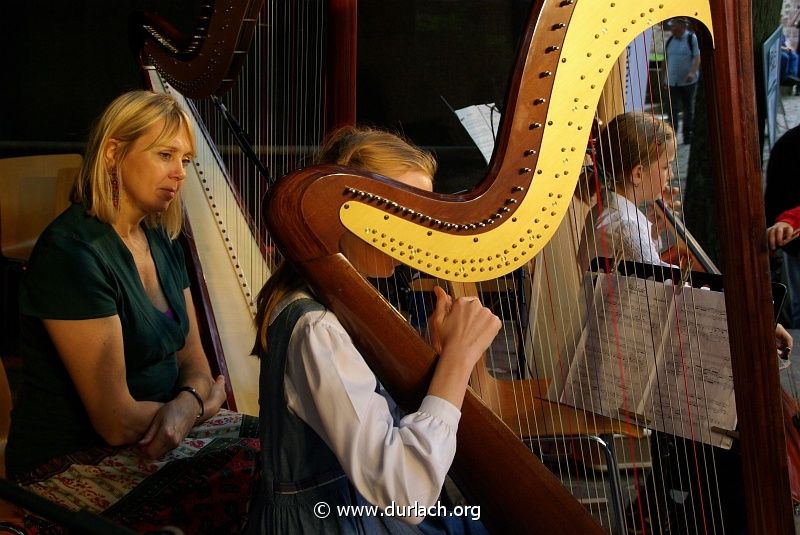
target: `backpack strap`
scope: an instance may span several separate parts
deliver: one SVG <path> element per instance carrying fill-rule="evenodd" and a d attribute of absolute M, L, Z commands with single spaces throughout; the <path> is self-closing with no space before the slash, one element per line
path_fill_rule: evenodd
<path fill-rule="evenodd" d="M 695 35 L 691 32 L 687 32 L 687 45 L 689 48 L 691 56 L 694 56 L 695 48 Z M 667 50 L 674 37 L 672 34 L 667 40 L 664 49 Z"/>

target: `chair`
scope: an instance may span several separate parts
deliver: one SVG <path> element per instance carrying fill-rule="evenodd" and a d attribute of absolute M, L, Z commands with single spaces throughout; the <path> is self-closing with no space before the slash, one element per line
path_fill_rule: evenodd
<path fill-rule="evenodd" d="M 0 159 L 0 230 L 0 250 L 4 257 L 27 260 L 39 235 L 54 218 L 69 205 L 69 191 L 82 162 L 82 156 L 75 154 L 49 155 Z"/>
<path fill-rule="evenodd" d="M 0 159 L 0 326 L 3 332 L 16 334 L 19 330 L 17 293 L 21 276 L 36 241 L 43 230 L 69 203 L 69 192 L 82 161 L 81 156 L 76 154 L 51 155 Z M 8 356 L 16 354 L 18 347 L 16 336 L 5 336 L 0 341 L 0 355 Z"/>

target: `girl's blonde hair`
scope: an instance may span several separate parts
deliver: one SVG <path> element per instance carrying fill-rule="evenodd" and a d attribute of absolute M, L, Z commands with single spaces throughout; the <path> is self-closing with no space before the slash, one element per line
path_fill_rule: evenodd
<path fill-rule="evenodd" d="M 404 138 L 396 134 L 366 126 L 348 126 L 339 129 L 327 138 L 315 157 L 314 164 L 333 164 L 351 167 L 376 173 L 389 177 L 396 177 L 411 171 L 421 171 L 432 178 L 435 174 L 437 166 L 435 158 L 427 151 L 420 149 Z"/>
<path fill-rule="evenodd" d="M 338 130 L 328 137 L 318 152 L 314 160 L 314 164 L 335 164 L 381 174 L 388 177 L 396 177 L 411 171 L 420 171 L 433 178 L 436 170 L 436 161 L 432 154 L 415 146 L 399 135 L 369 127 L 349 126 Z M 257 313 L 255 321 L 258 330 L 252 354 L 259 356 L 265 354 L 267 348 L 268 328 L 270 317 L 276 306 L 290 293 L 306 285 L 304 280 L 291 264 L 284 260 L 272 274 L 259 293 L 257 299 Z"/>
<path fill-rule="evenodd" d="M 72 191 L 72 201 L 86 204 L 89 213 L 105 223 L 113 223 L 116 219 L 119 209 L 115 207 L 111 175 L 116 174 L 117 186 L 121 191 L 125 179 L 120 171 L 120 166 L 135 141 L 160 120 L 164 119 L 164 127 L 151 147 L 171 140 L 183 129 L 189 139 L 191 154 L 195 153 L 195 138 L 189 117 L 171 95 L 154 93 L 149 91 L 131 91 L 116 98 L 106 109 L 95 124 L 90 135 L 83 164 Z M 161 225 L 173 240 L 181 231 L 183 215 L 180 191 L 165 212 L 148 215 L 145 221 L 150 228 Z M 119 143 L 113 168 L 109 169 L 105 160 L 105 152 L 108 145 L 113 139 Z"/>
<path fill-rule="evenodd" d="M 628 112 L 616 116 L 602 130 L 600 135 L 599 154 L 600 158 L 599 162 L 606 176 L 606 182 L 612 180 L 619 185 L 630 177 L 634 168 L 639 165 L 646 165 L 658 160 L 659 155 L 664 153 L 668 144 L 673 143 L 674 137 L 674 131 L 670 125 L 651 114 L 642 112 Z"/>

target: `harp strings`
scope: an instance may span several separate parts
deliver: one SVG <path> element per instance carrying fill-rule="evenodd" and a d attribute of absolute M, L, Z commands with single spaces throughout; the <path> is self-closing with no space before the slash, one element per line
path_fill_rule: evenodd
<path fill-rule="evenodd" d="M 325 45 L 326 3 L 319 0 L 286 3 L 275 0 L 266 0 L 259 15 L 252 44 L 246 56 L 240 73 L 230 90 L 218 97 L 216 105 L 213 99 L 194 100 L 193 104 L 218 152 L 226 172 L 213 178 L 217 182 L 208 186 L 211 191 L 225 185 L 220 183 L 227 180 L 235 194 L 217 205 L 210 199 L 220 226 L 225 228 L 225 237 L 236 269 L 241 268 L 249 274 L 248 280 L 264 281 L 279 262 L 279 254 L 271 237 L 263 226 L 262 201 L 272 183 L 285 174 L 308 163 L 313 151 L 323 136 L 323 74 L 326 67 Z"/>
<path fill-rule="evenodd" d="M 592 396 L 579 402 L 586 410 L 566 411 L 558 404 L 560 389 L 575 386 L 566 384 L 573 356 L 579 348 L 581 324 L 589 320 L 606 326 L 608 338 L 617 342 L 610 347 L 602 347 L 604 367 L 595 372 L 619 378 L 622 393 L 619 408 L 634 414 L 642 403 L 643 385 L 636 385 L 629 375 L 640 376 L 656 365 L 652 348 L 663 342 L 655 335 L 662 330 L 637 327 L 636 318 L 647 325 L 667 326 L 664 343 L 667 352 L 676 355 L 679 369 L 672 377 L 659 373 L 654 386 L 661 394 L 650 398 L 650 412 L 662 414 L 676 430 L 683 427 L 694 440 L 676 440 L 669 455 L 661 441 L 654 441 L 653 456 L 677 458 L 677 463 L 693 467 L 689 470 L 678 469 L 673 487 L 693 496 L 691 508 L 675 515 L 674 497 L 666 486 L 651 487 L 649 479 L 668 481 L 670 468 L 657 461 L 650 472 L 646 465 L 650 456 L 648 443 L 632 435 L 621 440 L 626 459 L 634 468 L 625 472 L 632 483 L 623 490 L 623 506 L 632 511 L 621 519 L 626 527 L 645 525 L 645 516 L 654 524 L 703 533 L 722 533 L 716 517 L 705 510 L 719 506 L 718 475 L 713 449 L 696 443 L 697 417 L 712 414 L 703 391 L 704 356 L 700 350 L 698 320 L 691 297 L 682 301 L 672 318 L 663 307 L 652 306 L 642 310 L 613 310 L 626 304 L 626 297 L 615 283 L 596 291 L 583 283 L 583 268 L 576 260 L 580 241 L 587 241 L 591 257 L 609 257 L 626 249 L 616 236 L 598 238 L 584 218 L 591 205 L 598 214 L 609 208 L 600 190 L 622 195 L 621 187 L 607 176 L 613 165 L 596 146 L 604 140 L 598 137 L 589 148 L 584 180 L 579 180 L 573 205 L 555 239 L 519 274 L 478 284 L 474 290 L 501 318 L 504 330 L 487 353 L 484 372 L 473 374 L 473 388 L 488 400 L 501 398 L 509 391 L 513 402 L 496 406 L 502 419 L 515 421 L 521 437 L 539 453 L 558 452 L 562 460 L 550 465 L 576 495 L 583 493 L 587 505 L 610 524 L 614 521 L 611 509 L 597 506 L 615 474 L 590 468 L 597 455 L 589 440 L 579 439 L 576 428 L 587 434 L 602 424 L 598 414 L 608 410 L 609 399 Z M 631 86 L 650 97 L 636 104 L 620 91 L 608 91 L 596 118 L 605 122 L 624 110 L 657 112 L 656 101 L 668 103 L 670 95 L 658 70 L 651 76 L 632 66 L 648 62 L 653 38 L 648 35 L 633 42 L 623 63 L 629 67 L 615 71 L 608 85 L 619 87 Z M 423 326 L 436 301 L 412 289 L 429 289 L 434 284 L 454 290 L 448 282 L 427 278 L 428 286 L 411 270 L 404 277 L 376 283 L 383 293 L 396 296 L 402 309 Z M 647 352 L 646 362 L 623 363 L 621 341 L 625 340 L 634 352 Z M 597 377 L 578 375 L 577 393 L 592 391 Z M 639 201 L 657 197 L 656 185 L 651 180 L 642 185 Z M 611 307 L 587 307 L 597 291 L 603 292 Z M 675 198 L 683 198 L 683 178 L 679 169 L 670 182 L 680 188 Z M 659 166 L 666 144 L 642 166 Z M 594 481 L 590 490 L 573 480 L 576 473 Z M 631 156 L 619 151 L 609 157 L 623 159 Z M 611 145 L 621 147 L 620 139 L 606 140 Z M 685 281 L 694 288 L 691 272 Z M 601 169 L 606 171 L 606 180 L 601 184 Z M 656 268 L 666 274 L 668 265 Z M 502 414 L 512 406 L 514 414 Z M 644 313 L 642 318 L 632 317 L 637 312 Z"/>

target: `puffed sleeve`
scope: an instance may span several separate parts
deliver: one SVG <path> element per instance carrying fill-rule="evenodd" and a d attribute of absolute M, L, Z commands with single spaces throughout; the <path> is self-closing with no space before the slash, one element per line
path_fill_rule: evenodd
<path fill-rule="evenodd" d="M 117 313 L 116 297 L 117 293 L 113 277 L 107 265 L 88 244 L 70 236 L 51 232 L 43 235 L 36 247 L 24 277 L 20 295 L 20 307 L 23 314 L 49 319 L 79 320 L 111 316 Z"/>
<path fill-rule="evenodd" d="M 290 339 L 285 380 L 285 389 L 289 408 L 316 431 L 334 453 L 352 483 L 369 502 L 382 507 L 394 504 L 400 506 L 430 506 L 436 502 L 455 453 L 457 427 L 461 412 L 447 400 L 427 395 L 418 411 L 405 416 L 396 426 L 385 398 L 376 392 L 377 380 L 334 315 L 329 311 L 309 313 L 299 320 Z M 408 520 L 422 521 L 422 517 Z"/>

